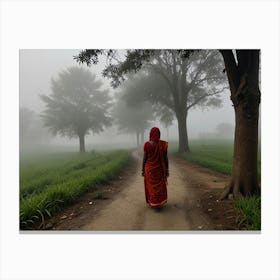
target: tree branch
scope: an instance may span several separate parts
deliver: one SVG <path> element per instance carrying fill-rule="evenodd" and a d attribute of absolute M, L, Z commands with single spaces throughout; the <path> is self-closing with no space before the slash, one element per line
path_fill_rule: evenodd
<path fill-rule="evenodd" d="M 157 73 L 161 75 L 167 83 L 169 87 L 171 92 L 174 99 L 174 105 L 176 106 L 178 103 L 178 98 L 176 89 L 175 89 L 173 84 L 168 77 L 164 72 L 162 68 L 159 66 L 155 64 L 150 63 L 146 65 L 148 65 Z"/>
<path fill-rule="evenodd" d="M 207 97 L 215 96 L 216 95 L 223 92 L 225 90 L 229 88 L 226 86 L 218 90 L 217 89 L 215 90 L 211 93 L 205 94 L 200 97 L 193 102 L 193 103 L 188 106 L 187 105 L 187 110 L 188 110 L 199 103 L 202 100 Z"/>
<path fill-rule="evenodd" d="M 237 65 L 234 58 L 232 50 L 220 50 L 221 53 L 223 57 L 227 74 L 229 82 L 231 92 L 233 95 L 236 91 L 238 87 L 240 79 L 240 76 Z"/>

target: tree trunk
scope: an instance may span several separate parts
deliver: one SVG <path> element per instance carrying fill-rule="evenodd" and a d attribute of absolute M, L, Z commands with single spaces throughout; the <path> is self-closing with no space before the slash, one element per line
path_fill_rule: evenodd
<path fill-rule="evenodd" d="M 245 100 L 235 108 L 235 135 L 233 159 L 232 177 L 229 186 L 225 190 L 221 198 L 226 198 L 229 193 L 233 193 L 233 196 L 237 198 L 241 196 L 241 195 L 246 196 L 261 192 L 260 191 L 258 180 L 258 114 L 259 107 L 257 100 L 254 101 L 255 105 L 247 108 Z M 257 99 L 257 94 L 247 92 L 247 96 L 253 96 Z"/>
<path fill-rule="evenodd" d="M 79 135 L 79 139 L 80 149 L 80 153 L 85 153 L 85 135 L 83 134 L 81 135 Z"/>
<path fill-rule="evenodd" d="M 186 113 L 178 113 L 177 116 L 178 125 L 179 141 L 178 153 L 181 153 L 190 152 L 190 150 L 188 141 L 187 126 Z"/>
<path fill-rule="evenodd" d="M 258 122 L 259 114 L 260 92 L 258 84 L 258 59 L 255 53 L 251 54 L 249 52 L 245 53 L 239 54 L 239 58 L 244 60 L 238 62 L 239 69 L 237 68 L 231 55 L 228 51 L 222 52 L 224 59 L 231 90 L 231 98 L 235 112 L 235 128 L 234 145 L 233 160 L 232 177 L 229 185 L 224 190 L 221 196 L 221 199 L 227 198 L 231 192 L 235 198 L 239 198 L 241 196 L 248 196 L 253 194 L 260 193 L 260 189 L 258 179 Z M 250 64 L 245 65 L 244 61 L 246 60 L 250 61 Z M 242 73 L 241 69 L 246 69 L 246 72 Z M 252 55 L 249 60 L 246 56 Z M 252 70 L 247 66 L 251 66 Z"/>
<path fill-rule="evenodd" d="M 136 138 L 137 148 L 138 148 L 140 144 L 139 143 L 139 133 L 137 130 L 136 134 Z"/>
<path fill-rule="evenodd" d="M 145 144 L 144 143 L 144 131 L 141 131 L 141 145 Z"/>

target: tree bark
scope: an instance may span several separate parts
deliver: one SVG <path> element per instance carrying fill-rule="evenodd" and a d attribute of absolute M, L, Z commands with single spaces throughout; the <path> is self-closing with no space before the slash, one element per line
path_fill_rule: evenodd
<path fill-rule="evenodd" d="M 243 61 L 238 61 L 238 65 L 234 65 L 231 56 L 227 51 L 226 56 L 222 50 L 231 90 L 231 98 L 235 112 L 235 130 L 234 143 L 233 160 L 232 175 L 230 183 L 224 190 L 221 196 L 221 199 L 227 198 L 231 192 L 235 198 L 239 198 L 241 196 L 248 196 L 253 194 L 260 193 L 260 189 L 258 179 L 258 120 L 259 116 L 260 92 L 258 82 L 258 59 L 259 59 L 253 51 L 243 51 L 244 53 L 238 55 L 238 58 Z"/>
<path fill-rule="evenodd" d="M 179 142 L 178 153 L 186 153 L 190 152 L 189 144 L 188 142 L 187 125 L 186 126 L 187 122 L 186 116 L 187 117 L 185 112 L 178 112 L 176 113 L 178 124 Z"/>
<path fill-rule="evenodd" d="M 79 135 L 79 139 L 80 149 L 80 153 L 85 153 L 85 136 L 86 135 L 83 134 Z"/>

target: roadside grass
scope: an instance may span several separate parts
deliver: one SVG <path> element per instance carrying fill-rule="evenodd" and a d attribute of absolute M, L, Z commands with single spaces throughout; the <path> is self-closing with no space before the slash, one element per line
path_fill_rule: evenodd
<path fill-rule="evenodd" d="M 232 171 L 233 153 L 233 141 L 225 140 L 195 140 L 190 141 L 190 145 L 191 153 L 183 154 L 179 156 L 189 161 L 196 163 L 200 165 L 214 170 L 225 174 L 230 175 Z M 260 230 L 261 226 L 261 196 L 252 196 L 250 197 L 243 197 L 240 199 L 234 201 L 234 206 L 237 210 L 239 214 L 238 219 L 238 225 L 243 228 L 250 230 Z M 260 181 L 261 179 L 261 149 L 259 146 L 258 157 L 258 175 Z M 170 153 L 176 153 L 178 145 L 176 142 L 170 144 Z"/>
<path fill-rule="evenodd" d="M 243 197 L 239 199 L 234 199 L 233 201 L 234 205 L 238 211 L 239 212 L 238 223 L 241 228 L 245 228 L 249 230 L 260 230 L 261 228 L 261 197 L 259 196 L 252 196 L 248 197 Z"/>
<path fill-rule="evenodd" d="M 105 163 L 110 159 L 110 155 L 102 155 L 100 154 L 93 157 L 92 155 L 81 155 L 73 154 L 71 160 L 68 154 L 64 154 L 57 158 L 57 156 L 53 155 L 53 158 L 48 158 L 42 162 L 38 160 L 33 161 L 33 164 L 29 164 L 28 166 L 21 162 L 20 173 L 20 195 L 21 199 L 25 199 L 29 196 L 39 193 L 44 189 L 49 187 L 50 185 L 59 184 L 72 179 L 83 176 L 88 171 L 92 171 L 100 165 Z"/>
<path fill-rule="evenodd" d="M 65 205 L 72 203 L 82 194 L 87 191 L 96 189 L 99 185 L 104 183 L 113 178 L 123 167 L 129 163 L 130 157 L 129 151 L 120 151 L 92 153 L 83 155 L 72 153 L 68 153 L 57 155 L 49 155 L 45 157 L 34 158 L 24 161 L 24 158 L 20 163 L 20 229 L 26 229 L 31 228 L 36 223 L 43 222 L 47 216 L 51 216 Z"/>
<path fill-rule="evenodd" d="M 209 168 L 225 174 L 231 174 L 232 170 L 233 154 L 233 141 L 229 140 L 191 140 L 190 145 L 191 153 L 186 153 L 179 156 L 187 160 Z M 261 150 L 259 146 L 258 157 L 258 172 L 259 180 L 261 177 Z M 176 148 L 178 144 L 174 142 L 169 146 L 171 146 L 170 153 L 176 153 Z"/>

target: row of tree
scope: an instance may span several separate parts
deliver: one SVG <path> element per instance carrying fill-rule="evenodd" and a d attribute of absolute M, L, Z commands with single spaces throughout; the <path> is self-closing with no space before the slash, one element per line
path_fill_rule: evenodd
<path fill-rule="evenodd" d="M 126 80 L 121 83 L 113 99 L 109 94 L 108 90 L 101 90 L 102 82 L 97 80 L 95 75 L 81 68 L 73 67 L 60 73 L 57 80 L 51 79 L 51 88 L 52 92 L 51 96 L 41 95 L 42 100 L 46 103 L 46 109 L 42 116 L 47 127 L 55 134 L 71 137 L 78 137 L 80 142 L 80 151 L 85 152 L 85 137 L 89 132 L 98 133 L 102 131 L 113 123 L 117 124 L 120 131 L 136 134 L 137 146 L 144 141 L 144 131 L 157 119 L 167 128 L 172 124 L 174 117 L 177 119 L 179 136 L 178 152 L 190 152 L 187 129 L 187 118 L 189 110 L 197 106 L 220 106 L 221 102 L 219 94 L 223 92 L 226 87 L 225 75 L 222 70 L 222 58 L 218 52 L 208 50 L 192 53 L 189 57 L 185 57 L 175 51 L 159 50 L 154 52 L 154 59 L 147 61 L 138 73 L 127 72 Z M 112 65 L 105 71 L 111 75 L 113 70 L 108 70 Z M 113 78 L 112 84 L 115 88 L 117 83 Z M 114 52 L 114 58 L 117 62 L 116 56 Z"/>
<path fill-rule="evenodd" d="M 79 62 L 89 65 L 98 63 L 100 54 L 106 55 L 109 62 L 108 66 L 103 70 L 103 75 L 111 79 L 112 86 L 117 87 L 127 78 L 131 72 L 137 72 L 141 70 L 150 71 L 164 81 L 164 91 L 159 89 L 154 92 L 144 92 L 139 96 L 140 100 L 144 94 L 164 105 L 174 112 L 178 121 L 179 141 L 179 152 L 189 152 L 186 122 L 189 109 L 203 102 L 218 103 L 213 96 L 224 91 L 224 82 L 222 72 L 226 72 L 228 84 L 230 89 L 230 95 L 235 113 L 235 130 L 232 181 L 222 195 L 222 199 L 232 192 L 235 198 L 244 195 L 249 195 L 260 191 L 257 170 L 259 106 L 261 94 L 259 88 L 259 50 L 221 50 L 217 51 L 191 50 L 127 50 L 124 61 L 117 58 L 117 50 L 83 50 L 75 59 Z M 221 72 L 221 67 L 226 69 Z"/>
<path fill-rule="evenodd" d="M 220 95 L 229 86 L 231 92 L 230 96 L 235 110 L 235 133 L 233 171 L 231 183 L 224 193 L 223 198 L 232 192 L 235 196 L 250 194 L 259 191 L 257 171 L 258 127 L 258 113 L 260 100 L 259 81 L 259 50 L 219 50 L 127 50 L 124 60 L 119 58 L 117 50 L 84 50 L 75 59 L 81 63 L 96 64 L 100 54 L 106 55 L 109 62 L 102 74 L 111 79 L 112 88 L 118 88 L 114 102 L 114 110 L 110 111 L 113 101 L 107 90 L 102 90 L 102 84 L 91 72 L 74 67 L 60 73 L 58 79 L 52 79 L 51 84 L 52 93 L 49 97 L 43 94 L 42 99 L 46 104 L 46 109 L 42 116 L 46 125 L 51 129 L 53 133 L 71 137 L 78 136 L 80 143 L 80 151 L 85 152 L 85 137 L 91 130 L 94 134 L 102 131 L 111 124 L 114 119 L 118 122 L 120 129 L 128 129 L 130 120 L 136 119 L 138 124 L 131 128 L 135 130 L 138 140 L 149 123 L 149 119 L 157 117 L 165 121 L 167 125 L 175 118 L 177 118 L 179 138 L 178 152 L 190 152 L 186 122 L 189 110 L 197 106 L 219 106 L 221 102 Z"/>
<path fill-rule="evenodd" d="M 175 115 L 178 125 L 179 143 L 178 152 L 190 152 L 188 139 L 187 122 L 187 118 L 190 110 L 196 106 L 217 107 L 221 105 L 220 94 L 225 93 L 228 86 L 225 73 L 223 71 L 224 67 L 222 57 L 218 51 L 214 50 L 189 51 L 167 50 L 141 50 L 127 51 L 125 60 L 120 62 L 117 51 L 111 50 L 86 50 L 79 55 L 76 59 L 81 62 L 85 62 L 89 65 L 93 63 L 98 63 L 98 54 L 105 53 L 109 58 L 110 63 L 103 71 L 103 75 L 111 79 L 111 85 L 115 88 L 120 86 L 122 91 L 124 87 L 128 87 L 124 96 L 129 105 L 138 106 L 148 101 L 152 104 L 154 112 L 157 112 L 158 117 L 168 125 Z"/>
<path fill-rule="evenodd" d="M 58 74 L 58 79 L 51 79 L 51 95 L 41 95 L 41 97 L 47 107 L 41 115 L 46 127 L 55 135 L 66 136 L 70 138 L 78 137 L 80 146 L 80 152 L 85 152 L 85 138 L 90 132 L 94 134 L 102 131 L 113 124 L 117 125 L 120 132 L 129 133 L 135 133 L 138 147 L 144 140 L 144 131 L 157 119 L 167 127 L 172 124 L 173 117 L 169 111 L 162 110 L 160 115 L 149 101 L 143 101 L 139 103 L 130 104 L 130 97 L 134 90 L 140 90 L 141 84 L 136 82 L 136 78 L 128 80 L 122 87 L 120 91 L 116 92 L 114 96 L 110 96 L 109 91 L 102 89 L 103 83 L 99 80 L 97 80 L 96 75 L 83 68 L 77 67 L 72 67 Z M 27 126 L 30 122 L 25 118 L 21 118 L 24 129 L 22 131 L 29 131 Z"/>

